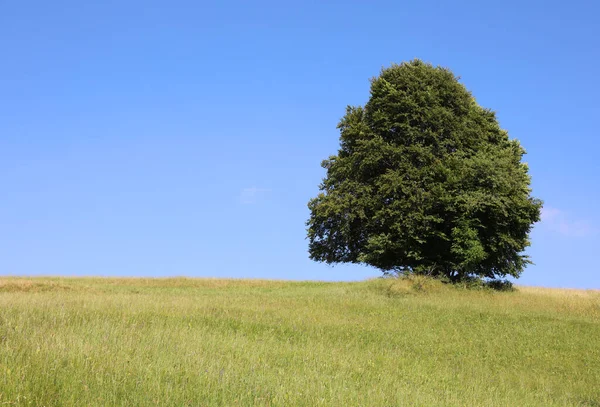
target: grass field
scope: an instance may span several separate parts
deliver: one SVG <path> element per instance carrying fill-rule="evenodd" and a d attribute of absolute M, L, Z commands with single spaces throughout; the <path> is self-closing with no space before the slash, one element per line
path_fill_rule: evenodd
<path fill-rule="evenodd" d="M 0 278 L 0 405 L 67 406 L 252 406 L 600 406 L 600 291 L 519 288 L 516 292 L 474 291 L 450 287 L 434 281 L 383 279 L 352 283 L 340 283 L 191 279 Z"/>

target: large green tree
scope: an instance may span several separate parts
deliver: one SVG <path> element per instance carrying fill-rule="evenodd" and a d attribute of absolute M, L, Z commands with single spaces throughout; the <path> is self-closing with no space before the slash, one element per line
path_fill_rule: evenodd
<path fill-rule="evenodd" d="M 322 163 L 327 172 L 318 196 L 309 202 L 310 218 L 307 222 L 310 258 L 328 263 L 364 263 L 388 272 L 405 272 L 444 276 L 457 280 L 470 276 L 495 278 L 509 275 L 517 278 L 530 261 L 523 251 L 529 244 L 528 236 L 533 224 L 540 219 L 541 201 L 532 197 L 527 165 L 521 161 L 526 151 L 500 127 L 493 111 L 479 106 L 471 94 L 448 69 L 415 60 L 383 69 L 380 76 L 371 80 L 371 95 L 365 107 L 349 107 L 338 125 L 341 135 L 339 152 Z"/>

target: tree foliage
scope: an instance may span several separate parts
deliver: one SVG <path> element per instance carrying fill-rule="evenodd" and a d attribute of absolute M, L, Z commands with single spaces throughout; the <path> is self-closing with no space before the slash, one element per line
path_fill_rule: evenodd
<path fill-rule="evenodd" d="M 328 263 L 364 263 L 388 272 L 408 272 L 460 279 L 471 276 L 495 278 L 508 275 L 518 277 L 530 260 L 522 253 L 529 244 L 528 236 L 532 226 L 540 217 L 541 201 L 532 197 L 527 165 L 520 161 L 525 152 L 518 141 L 509 139 L 508 133 L 500 127 L 493 111 L 480 107 L 471 94 L 448 69 L 415 60 L 382 70 L 380 76 L 371 80 L 371 96 L 364 107 L 349 107 L 339 124 L 340 146 L 338 153 L 321 163 L 327 172 L 318 196 L 309 202 L 310 218 L 307 222 L 310 258 Z"/>

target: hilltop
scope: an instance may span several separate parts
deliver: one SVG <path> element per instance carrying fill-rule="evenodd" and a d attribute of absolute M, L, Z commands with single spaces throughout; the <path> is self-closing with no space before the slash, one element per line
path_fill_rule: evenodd
<path fill-rule="evenodd" d="M 360 282 L 304 282 L 207 279 L 0 278 L 0 404 L 47 406 L 105 405 L 300 406 L 387 406 L 391 405 L 458 406 L 600 406 L 600 291 L 570 290 L 521 287 L 512 292 L 462 289 L 426 279 L 409 280 L 379 279 Z"/>

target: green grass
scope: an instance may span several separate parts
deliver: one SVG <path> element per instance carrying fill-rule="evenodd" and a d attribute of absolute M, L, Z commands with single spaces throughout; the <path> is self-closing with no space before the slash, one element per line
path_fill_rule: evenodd
<path fill-rule="evenodd" d="M 69 406 L 251 406 L 600 406 L 600 291 L 519 288 L 516 292 L 469 291 L 427 280 L 415 281 L 384 279 L 353 283 L 337 283 L 193 279 L 132 279 L 0 278 L 0 405 Z"/>

